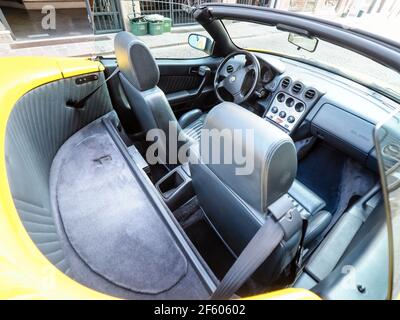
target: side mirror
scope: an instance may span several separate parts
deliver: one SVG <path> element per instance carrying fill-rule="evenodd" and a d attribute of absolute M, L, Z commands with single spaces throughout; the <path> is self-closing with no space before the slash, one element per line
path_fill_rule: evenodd
<path fill-rule="evenodd" d="M 310 52 L 315 52 L 316 49 L 318 45 L 319 41 L 317 38 L 309 37 L 293 33 L 289 33 L 288 40 L 288 42 L 293 44 L 297 46 L 298 50 L 303 49 Z"/>
<path fill-rule="evenodd" d="M 188 44 L 193 48 L 204 52 L 210 55 L 212 54 L 214 46 L 214 41 L 203 35 L 195 34 L 190 34 L 188 37 Z"/>

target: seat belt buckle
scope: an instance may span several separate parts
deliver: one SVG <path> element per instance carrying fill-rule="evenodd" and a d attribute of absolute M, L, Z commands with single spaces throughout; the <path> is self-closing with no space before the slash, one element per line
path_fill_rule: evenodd
<path fill-rule="evenodd" d="M 291 198 L 286 194 L 281 197 L 268 207 L 268 210 L 275 221 L 279 223 L 284 232 L 284 240 L 287 241 L 301 229 L 302 219 L 300 213 L 293 203 Z"/>

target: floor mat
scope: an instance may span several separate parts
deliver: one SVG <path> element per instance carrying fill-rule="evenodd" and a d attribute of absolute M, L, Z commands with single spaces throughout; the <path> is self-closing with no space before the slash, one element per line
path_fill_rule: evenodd
<path fill-rule="evenodd" d="M 210 268 L 219 280 L 222 280 L 235 261 L 235 257 L 231 253 L 207 221 L 201 208 L 198 207 L 191 215 L 182 220 L 182 224 L 185 228 L 186 233 Z M 253 278 L 249 278 L 237 292 L 238 296 L 251 296 L 265 291 L 264 287 L 259 285 Z"/>
<path fill-rule="evenodd" d="M 188 236 L 216 276 L 220 281 L 235 261 L 233 256 L 230 253 L 221 240 L 215 233 L 215 232 L 209 225 L 205 219 L 201 219 L 187 227 L 185 230 Z"/>
<path fill-rule="evenodd" d="M 151 204 L 117 148 L 101 123 L 97 122 L 90 125 L 70 138 L 59 151 L 53 164 L 51 183 L 55 185 L 55 196 L 64 231 L 73 248 L 84 262 L 95 272 L 118 286 L 137 293 L 154 295 L 169 291 L 179 292 L 178 296 L 168 295 L 163 297 L 182 298 L 183 286 L 188 286 L 186 298 L 198 298 L 207 296 L 202 281 L 198 279 L 183 253 Z M 100 285 L 108 292 L 110 285 Z"/>
<path fill-rule="evenodd" d="M 340 194 L 340 186 L 342 174 L 347 157 L 333 148 L 323 143 L 319 143 L 312 150 L 310 154 L 300 161 L 298 169 L 297 179 L 323 199 L 326 203 L 326 210 L 332 213 L 336 211 Z"/>
<path fill-rule="evenodd" d="M 197 197 L 193 197 L 193 198 L 173 212 L 175 217 L 185 231 L 187 235 L 215 275 L 220 281 L 234 262 L 234 257 L 226 247 L 222 240 L 218 237 L 216 233 L 206 220 L 204 212 L 199 205 Z"/>
<path fill-rule="evenodd" d="M 348 207 L 353 197 L 360 197 L 366 193 L 373 187 L 377 180 L 376 175 L 359 164 L 344 154 L 323 142 L 318 142 L 306 157 L 299 162 L 297 179 L 322 198 L 326 203 L 326 210 L 330 212 L 334 215 L 343 213 Z"/>
<path fill-rule="evenodd" d="M 200 220 L 204 218 L 204 214 L 199 206 L 197 197 L 195 196 L 183 205 L 174 211 L 173 213 L 175 217 L 184 230 L 185 229 L 196 223 Z"/>

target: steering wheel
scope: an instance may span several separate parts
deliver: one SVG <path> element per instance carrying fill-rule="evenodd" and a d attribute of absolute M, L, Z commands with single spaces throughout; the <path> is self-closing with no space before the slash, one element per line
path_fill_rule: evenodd
<path fill-rule="evenodd" d="M 219 100 L 223 102 L 226 101 L 220 94 L 219 90 L 223 89 L 230 94 L 234 103 L 239 104 L 243 103 L 245 101 L 253 94 L 260 79 L 260 63 L 254 54 L 246 51 L 238 51 L 228 55 L 222 62 L 217 69 L 214 80 L 214 90 Z M 225 65 L 233 58 L 239 55 L 244 55 L 246 59 L 246 63 L 230 73 L 226 70 Z"/>

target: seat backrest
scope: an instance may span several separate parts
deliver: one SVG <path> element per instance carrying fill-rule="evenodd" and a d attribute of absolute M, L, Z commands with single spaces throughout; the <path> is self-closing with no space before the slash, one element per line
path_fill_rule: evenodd
<path fill-rule="evenodd" d="M 161 129 L 166 135 L 168 145 L 169 125 L 171 121 L 179 134 L 181 129 L 166 97 L 162 90 L 157 87 L 159 80 L 159 68 L 154 58 L 149 49 L 144 42 L 140 40 L 130 33 L 126 32 L 119 32 L 115 38 L 115 52 L 120 72 L 119 76 L 121 83 L 130 105 L 137 117 L 143 130 L 147 132 L 152 129 Z"/>
<path fill-rule="evenodd" d="M 211 110 L 205 121 L 204 129 L 231 132 L 233 137 L 233 153 L 237 147 L 246 152 L 246 161 L 253 161 L 253 170 L 247 174 L 239 175 L 237 169 L 240 165 L 233 160 L 233 164 L 221 163 L 223 164 L 212 163 L 213 153 L 225 151 L 227 140 L 223 139 L 210 139 L 204 148 L 205 135 L 201 135 L 199 158 L 199 163 L 190 165 L 193 184 L 201 206 L 209 220 L 224 241 L 235 254 L 239 255 L 264 222 L 268 206 L 287 193 L 296 175 L 297 165 L 297 159 L 295 147 L 291 138 L 281 130 L 250 112 L 237 105 L 230 103 L 222 103 Z M 284 244 L 270 256 L 268 266 L 263 277 L 267 282 L 275 277 L 280 273 L 282 264 L 287 264 L 284 258 L 292 256 L 292 252 L 286 252 Z M 254 138 L 252 142 L 247 139 L 251 131 Z M 243 134 L 235 136 L 234 132 Z"/>

